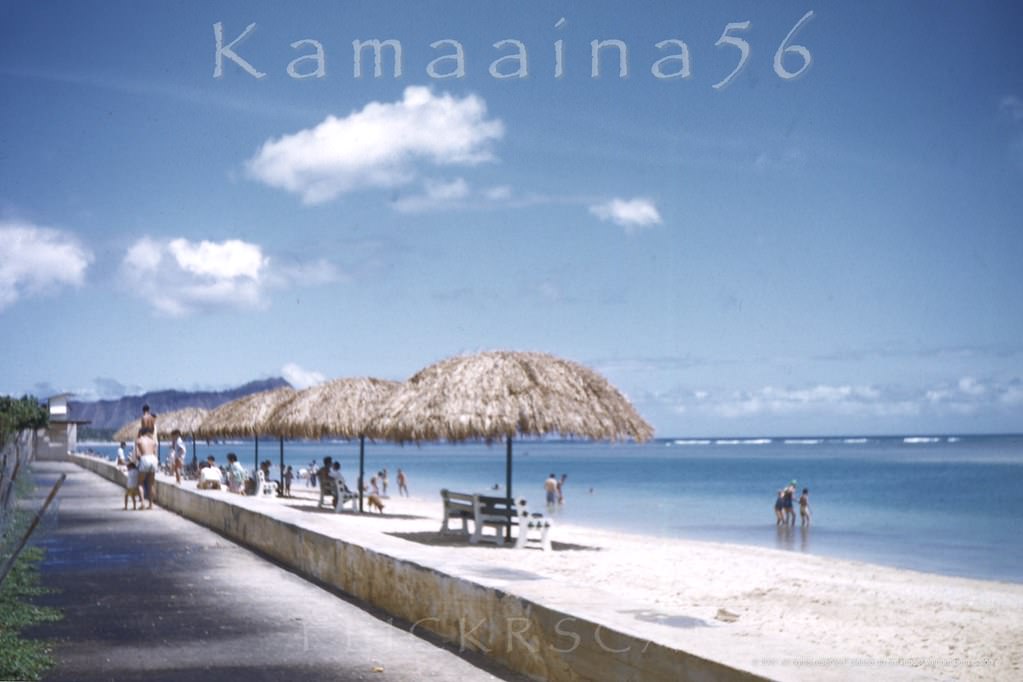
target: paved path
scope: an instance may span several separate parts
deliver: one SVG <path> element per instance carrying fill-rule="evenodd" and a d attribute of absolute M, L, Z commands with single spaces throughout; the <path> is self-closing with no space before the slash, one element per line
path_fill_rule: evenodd
<path fill-rule="evenodd" d="M 410 635 L 408 624 L 389 624 L 385 615 L 370 612 L 334 593 L 321 588 L 202 527 L 157 507 L 153 511 L 123 512 L 123 489 L 72 464 L 38 461 L 33 466 L 36 489 L 31 503 L 37 508 L 61 472 L 69 474 L 59 496 L 59 512 L 37 531 L 34 541 L 48 550 L 43 566 L 43 583 L 60 591 L 39 599 L 39 603 L 63 609 L 64 621 L 30 628 L 29 636 L 55 640 L 56 667 L 45 680 L 147 680 L 294 680 L 305 682 L 324 680 L 525 680 L 469 652 L 463 657 L 450 648 Z"/>

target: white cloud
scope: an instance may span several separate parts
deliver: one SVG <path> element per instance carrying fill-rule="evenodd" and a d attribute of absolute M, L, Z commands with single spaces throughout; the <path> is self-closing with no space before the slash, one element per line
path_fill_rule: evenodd
<path fill-rule="evenodd" d="M 93 259 L 93 254 L 70 233 L 25 222 L 0 220 L 0 311 L 18 301 L 21 297 L 50 294 L 65 286 L 79 287 L 84 283 L 86 270 Z"/>
<path fill-rule="evenodd" d="M 589 211 L 603 221 L 609 221 L 625 228 L 626 232 L 631 234 L 639 229 L 662 223 L 659 212 L 652 200 L 644 198 L 636 198 L 628 200 L 616 198 L 602 204 L 590 205 Z"/>
<path fill-rule="evenodd" d="M 167 249 L 182 269 L 196 276 L 220 280 L 229 280 L 237 278 L 247 278 L 256 280 L 267 263 L 259 246 L 238 240 L 229 240 L 218 243 L 204 240 L 197 243 L 189 242 L 181 237 L 168 242 Z"/>
<path fill-rule="evenodd" d="M 502 137 L 505 130 L 501 121 L 487 118 L 486 103 L 476 95 L 457 98 L 447 94 L 435 95 L 427 87 L 406 87 L 402 100 L 394 103 L 373 102 L 343 118 L 329 116 L 317 126 L 265 142 L 257 154 L 246 163 L 247 174 L 258 181 L 300 195 L 304 203 L 313 204 L 329 201 L 345 193 L 364 188 L 386 188 L 406 184 L 416 178 L 418 162 L 439 165 L 473 165 L 493 159 L 489 144 Z"/>
<path fill-rule="evenodd" d="M 121 269 L 124 280 L 136 294 L 145 299 L 158 311 L 171 316 L 183 316 L 199 310 L 225 307 L 256 308 L 264 305 L 265 274 L 269 263 L 260 246 L 238 240 L 193 242 L 180 238 L 164 241 L 143 237 L 129 248 L 122 262 Z"/>
<path fill-rule="evenodd" d="M 284 379 L 297 389 L 303 389 L 318 384 L 323 383 L 326 379 L 324 375 L 318 372 L 305 369 L 295 363 L 287 363 L 281 369 L 281 373 Z"/>
<path fill-rule="evenodd" d="M 336 267 L 325 259 L 303 262 L 298 261 L 274 263 L 260 245 L 234 239 L 217 242 L 205 240 L 194 242 L 181 238 L 160 241 L 145 236 L 130 246 L 121 264 L 121 278 L 135 294 L 145 299 L 158 313 L 178 317 L 200 311 L 226 308 L 257 309 L 267 305 L 269 289 L 328 284 L 342 278 Z"/>
<path fill-rule="evenodd" d="M 689 393 L 695 401 L 694 408 L 703 413 L 725 418 L 738 418 L 764 415 L 781 416 L 812 414 L 824 414 L 848 416 L 906 416 L 918 414 L 920 409 L 919 405 L 898 395 L 888 394 L 875 387 L 869 386 L 839 385 L 818 385 L 802 388 L 768 386 L 749 391 L 731 391 L 721 394 L 702 389 Z"/>
<path fill-rule="evenodd" d="M 1023 401 L 1023 391 L 1018 380 L 1005 383 L 992 381 L 982 382 L 970 376 L 936 386 L 910 389 L 903 387 L 880 387 L 865 385 L 818 385 L 799 388 L 767 386 L 751 390 L 714 391 L 705 389 L 676 391 L 663 397 L 671 409 L 679 413 L 687 409 L 709 416 L 732 419 L 762 416 L 782 417 L 803 415 L 861 417 L 907 417 L 923 415 L 975 415 L 985 411 L 1011 409 Z"/>
<path fill-rule="evenodd" d="M 394 209 L 408 213 L 451 208 L 470 195 L 470 189 L 468 184 L 462 177 L 449 182 L 430 180 L 424 181 L 424 193 L 400 198 L 394 204 Z"/>

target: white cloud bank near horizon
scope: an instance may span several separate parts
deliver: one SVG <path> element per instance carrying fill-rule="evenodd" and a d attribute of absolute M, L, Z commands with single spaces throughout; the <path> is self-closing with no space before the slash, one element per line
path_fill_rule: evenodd
<path fill-rule="evenodd" d="M 969 416 L 992 410 L 1017 410 L 1023 407 L 1023 380 L 1016 378 L 1000 381 L 993 380 L 981 381 L 969 375 L 956 380 L 945 382 L 928 388 L 845 384 L 837 385 L 818 384 L 801 387 L 766 386 L 747 390 L 722 390 L 698 389 L 680 391 L 652 399 L 665 401 L 676 414 L 695 414 L 732 420 L 760 417 L 822 416 L 860 418 L 915 417 L 925 415 L 952 416 Z"/>
<path fill-rule="evenodd" d="M 265 141 L 257 154 L 246 162 L 245 167 L 250 177 L 267 185 L 299 195 L 305 204 L 325 203 L 351 191 L 372 188 L 391 188 L 412 182 L 417 176 L 419 164 L 472 166 L 494 159 L 489 145 L 504 135 L 504 125 L 500 120 L 488 119 L 485 101 L 474 94 L 459 98 L 446 93 L 438 95 L 423 86 L 410 86 L 404 90 L 403 99 L 392 103 L 375 101 L 341 119 L 332 115 L 314 127 Z"/>
<path fill-rule="evenodd" d="M 590 212 L 601 220 L 611 222 L 625 228 L 626 233 L 631 234 L 643 229 L 662 223 L 662 218 L 654 202 L 647 198 L 638 197 L 630 199 L 615 198 L 606 202 L 589 206 Z"/>
<path fill-rule="evenodd" d="M 295 285 L 316 285 L 336 281 L 338 274 L 333 265 L 323 260 L 306 263 L 290 264 L 275 270 L 271 268 L 271 258 L 264 253 L 260 245 L 235 239 L 216 242 L 205 240 L 194 242 L 181 238 L 157 241 L 147 236 L 139 239 L 129 247 L 121 263 L 122 277 L 134 294 L 148 301 L 157 312 L 173 317 L 180 317 L 204 310 L 231 308 L 242 309 L 260 309 L 268 304 L 267 290 Z"/>
<path fill-rule="evenodd" d="M 0 220 L 0 312 L 24 297 L 52 295 L 64 287 L 79 287 L 84 284 L 86 271 L 95 257 L 72 233 L 17 220 Z"/>

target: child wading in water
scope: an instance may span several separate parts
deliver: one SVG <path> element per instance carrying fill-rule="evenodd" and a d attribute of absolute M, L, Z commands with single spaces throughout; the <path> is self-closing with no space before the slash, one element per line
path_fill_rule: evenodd
<path fill-rule="evenodd" d="M 134 462 L 128 462 L 127 467 L 127 479 L 124 500 L 124 510 L 127 510 L 127 504 L 130 496 L 132 500 L 132 509 L 137 511 L 137 506 L 139 499 L 139 473 Z"/>
<path fill-rule="evenodd" d="M 801 520 L 801 525 L 806 526 L 810 525 L 811 514 L 810 512 L 808 496 L 808 488 L 804 488 L 799 499 L 800 514 Z"/>

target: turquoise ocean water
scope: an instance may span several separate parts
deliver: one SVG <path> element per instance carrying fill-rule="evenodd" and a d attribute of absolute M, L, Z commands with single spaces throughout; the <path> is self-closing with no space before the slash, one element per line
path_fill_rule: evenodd
<path fill-rule="evenodd" d="M 961 576 L 1023 583 L 1023 436 L 901 436 L 737 439 L 662 439 L 641 445 L 561 441 L 517 440 L 513 446 L 513 492 L 541 510 L 544 479 L 551 473 L 568 475 L 564 505 L 552 513 L 568 523 L 664 536 L 764 546 Z M 439 499 L 440 488 L 481 493 L 505 482 L 505 444 L 425 444 L 421 446 L 366 443 L 366 474 L 388 467 L 392 494 L 396 493 L 395 473 L 399 466 L 406 471 L 413 496 Z M 297 471 L 327 454 L 340 459 L 346 476 L 352 482 L 358 469 L 358 441 L 284 442 L 285 462 Z M 793 479 L 810 490 L 813 526 L 778 529 L 772 507 L 777 490 Z M 200 458 L 213 453 L 221 463 L 230 450 L 249 468 L 255 460 L 252 440 L 196 446 Z M 258 457 L 279 462 L 279 441 L 261 438 Z M 99 453 L 112 457 L 116 447 L 84 443 Z"/>

